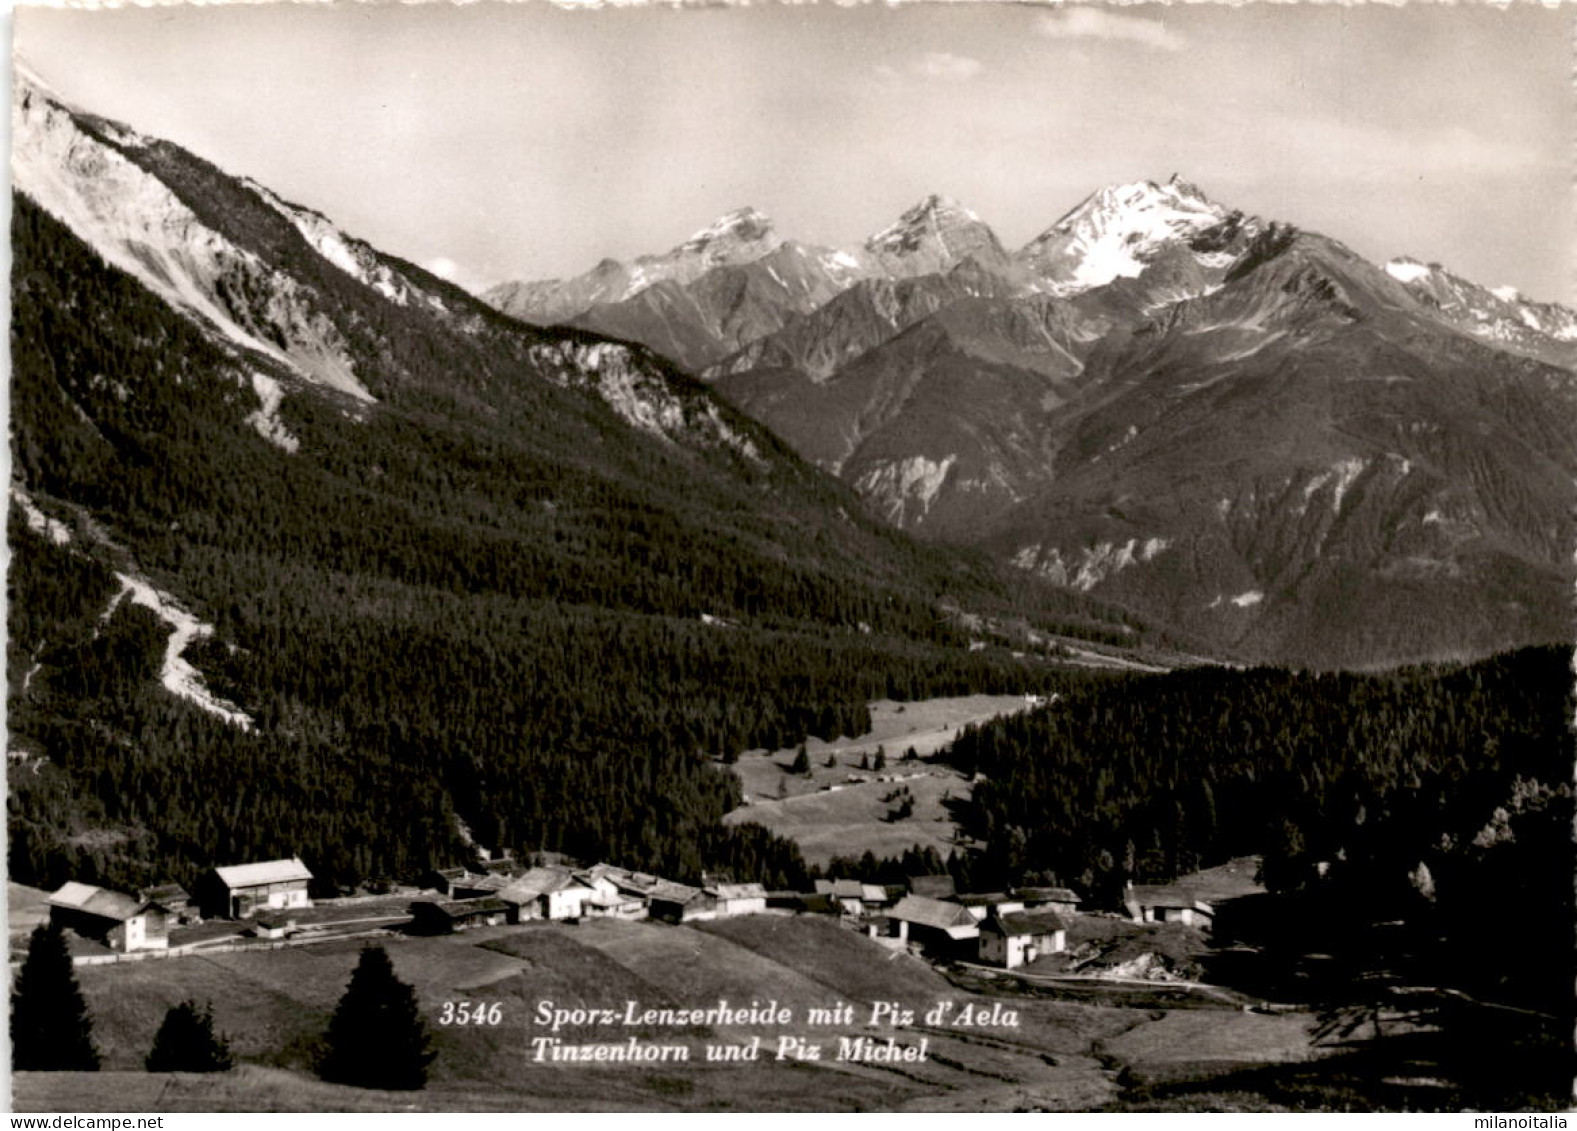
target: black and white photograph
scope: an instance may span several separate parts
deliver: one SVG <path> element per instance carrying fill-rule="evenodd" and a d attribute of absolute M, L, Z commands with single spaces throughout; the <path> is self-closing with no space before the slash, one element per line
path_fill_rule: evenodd
<path fill-rule="evenodd" d="M 1577 1069 L 1573 747 L 1577 508 L 1577 219 L 1573 215 L 1577 6 L 1534 4 L 808 2 L 20 3 L 10 15 L 6 796 L 10 1107 L 16 1113 L 1458 1113 L 1487 1128 L 1565 1128 Z"/>

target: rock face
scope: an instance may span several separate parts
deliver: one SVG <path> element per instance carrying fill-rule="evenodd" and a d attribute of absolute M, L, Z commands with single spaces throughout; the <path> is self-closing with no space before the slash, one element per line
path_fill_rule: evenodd
<path fill-rule="evenodd" d="M 1253 658 L 1363 664 L 1470 654 L 1567 637 L 1577 453 L 1577 312 L 1469 283 L 1438 266 L 1402 259 L 1377 267 L 1330 238 L 1233 211 L 1179 178 L 1114 186 L 1094 193 L 1017 252 L 1008 253 L 974 212 L 932 196 L 856 248 L 827 252 L 783 242 L 753 262 L 735 261 L 681 284 L 669 279 L 623 300 L 558 307 L 576 321 L 668 351 L 808 457 L 854 486 L 885 519 L 928 538 L 983 547 L 1040 578 L 1127 604 Z"/>

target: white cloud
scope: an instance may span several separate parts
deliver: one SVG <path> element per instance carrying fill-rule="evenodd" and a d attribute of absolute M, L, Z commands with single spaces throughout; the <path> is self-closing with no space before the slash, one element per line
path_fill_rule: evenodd
<path fill-rule="evenodd" d="M 1168 28 L 1159 20 L 1113 12 L 1094 7 L 1073 7 L 1042 16 L 1037 21 L 1037 29 L 1044 37 L 1059 39 L 1093 39 L 1128 42 L 1163 51 L 1180 51 L 1187 45 L 1184 37 Z"/>
<path fill-rule="evenodd" d="M 438 257 L 429 260 L 423 264 L 424 268 L 433 275 L 451 282 L 455 281 L 461 270 L 460 265 L 453 260 L 446 257 Z"/>

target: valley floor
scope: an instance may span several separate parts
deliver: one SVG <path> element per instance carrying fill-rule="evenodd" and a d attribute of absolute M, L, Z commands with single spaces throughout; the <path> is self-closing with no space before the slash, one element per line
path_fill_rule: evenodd
<path fill-rule="evenodd" d="M 906 703 L 883 700 L 870 703 L 872 729 L 864 735 L 827 742 L 812 738 L 805 745 L 811 772 L 802 775 L 791 772 L 798 748 L 747 751 L 731 768 L 741 781 L 747 804 L 727 815 L 726 823 L 754 822 L 795 841 L 808 863 L 824 865 L 834 856 L 858 856 L 868 850 L 879 856 L 895 856 L 912 847 L 934 847 L 944 858 L 957 844 L 958 831 L 948 802 L 969 800 L 971 781 L 950 766 L 923 761 L 951 743 L 964 727 L 1030 707 L 1023 695 L 974 695 Z M 888 819 L 895 807 L 883 798 L 904 786 L 914 798 L 913 814 L 901 820 Z M 885 755 L 885 769 L 873 769 L 879 751 Z M 918 760 L 904 761 L 904 754 L 912 748 Z"/>

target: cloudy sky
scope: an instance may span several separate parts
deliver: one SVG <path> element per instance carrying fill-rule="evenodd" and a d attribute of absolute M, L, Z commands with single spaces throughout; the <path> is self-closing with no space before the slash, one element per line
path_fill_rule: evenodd
<path fill-rule="evenodd" d="M 1051 6 L 1028 4 L 793 5 L 740 8 L 562 8 L 538 4 L 265 5 L 16 12 L 17 51 L 69 101 L 182 144 L 234 173 L 250 175 L 392 253 L 446 270 L 468 285 L 576 273 L 603 257 L 666 249 L 726 210 L 751 203 L 772 215 L 785 235 L 828 245 L 863 239 L 930 191 L 961 199 L 1018 247 L 1102 184 L 1182 175 L 1225 204 L 1327 233 L 1378 260 L 1406 253 L 1539 298 L 1573 300 L 1572 43 L 1577 8 L 1293 5 Z"/>

